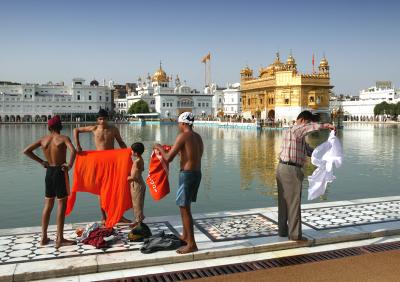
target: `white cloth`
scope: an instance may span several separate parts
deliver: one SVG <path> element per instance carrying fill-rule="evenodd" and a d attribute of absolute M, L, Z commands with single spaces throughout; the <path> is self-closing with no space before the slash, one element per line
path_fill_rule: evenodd
<path fill-rule="evenodd" d="M 179 116 L 178 121 L 180 123 L 186 123 L 190 125 L 193 125 L 194 121 L 194 117 L 193 113 L 189 112 L 184 112 Z"/>
<path fill-rule="evenodd" d="M 337 168 L 341 166 L 343 157 L 343 151 L 342 146 L 339 140 L 335 135 L 335 131 L 331 131 L 328 140 L 323 143 L 314 149 L 311 157 L 311 161 L 313 165 L 317 166 L 316 170 L 314 171 L 312 175 L 308 177 L 309 184 L 308 195 L 308 200 L 312 200 L 324 194 L 328 183 L 332 182 L 336 178 L 333 174 L 333 163 Z"/>

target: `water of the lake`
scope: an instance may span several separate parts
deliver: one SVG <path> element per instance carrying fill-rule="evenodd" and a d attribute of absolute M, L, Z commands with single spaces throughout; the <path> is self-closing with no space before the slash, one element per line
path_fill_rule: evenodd
<path fill-rule="evenodd" d="M 198 126 L 194 129 L 203 137 L 205 148 L 202 166 L 203 178 L 199 191 L 197 203 L 193 204 L 193 213 L 273 206 L 277 204 L 275 172 L 283 131 L 260 131 Z M 326 196 L 313 202 L 399 195 L 400 185 L 400 125 L 347 124 L 343 130 L 338 131 L 338 137 L 342 140 L 345 156 L 343 166 L 335 171 L 336 179 L 328 188 Z M 47 127 L 43 125 L 3 125 L 0 128 L 0 228 L 5 228 L 40 225 L 40 219 L 44 195 L 44 182 L 45 170 L 38 164 L 22 154 L 23 148 L 43 135 L 47 134 Z M 147 167 L 153 143 L 173 144 L 177 133 L 177 126 L 173 125 L 118 125 L 125 142 L 129 145 L 136 141 L 142 141 L 146 147 L 144 157 Z M 147 192 L 145 203 L 145 213 L 146 217 L 178 214 L 178 209 L 175 204 L 175 196 L 179 163 L 177 159 L 170 165 L 170 175 L 171 193 L 164 199 L 155 203 Z M 67 218 L 67 222 L 78 222 L 100 220 L 97 196 L 79 192 L 73 214 Z M 326 140 L 329 132 L 320 132 L 308 137 L 309 143 L 314 146 Z M 81 142 L 84 149 L 94 149 L 92 134 L 81 134 Z M 307 191 L 308 183 L 305 177 L 302 203 L 307 203 Z M 66 125 L 62 133 L 72 137 L 73 126 Z M 305 174 L 310 175 L 314 168 L 308 162 L 305 168 Z M 132 212 L 128 211 L 125 215 L 132 219 Z M 55 209 L 51 218 L 54 224 Z M 41 150 L 36 150 L 41 157 Z"/>

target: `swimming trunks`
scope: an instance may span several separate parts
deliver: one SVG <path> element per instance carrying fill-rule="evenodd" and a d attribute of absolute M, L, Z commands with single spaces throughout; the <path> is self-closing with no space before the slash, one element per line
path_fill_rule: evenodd
<path fill-rule="evenodd" d="M 176 203 L 177 205 L 182 207 L 189 206 L 192 202 L 196 202 L 198 190 L 201 181 L 202 175 L 200 171 L 185 171 L 181 170 L 179 176 L 179 187 L 177 192 Z"/>
<path fill-rule="evenodd" d="M 46 187 L 45 192 L 45 197 L 48 198 L 52 198 L 56 197 L 60 199 L 68 196 L 66 177 L 65 172 L 63 171 L 61 166 L 49 166 L 47 169 L 46 173 L 45 182 Z"/>

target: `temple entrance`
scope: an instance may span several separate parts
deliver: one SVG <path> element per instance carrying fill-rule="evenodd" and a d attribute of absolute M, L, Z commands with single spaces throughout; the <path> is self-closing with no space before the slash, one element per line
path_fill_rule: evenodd
<path fill-rule="evenodd" d="M 270 110 L 268 113 L 268 119 L 273 120 L 275 120 L 275 111 L 274 110 Z"/>

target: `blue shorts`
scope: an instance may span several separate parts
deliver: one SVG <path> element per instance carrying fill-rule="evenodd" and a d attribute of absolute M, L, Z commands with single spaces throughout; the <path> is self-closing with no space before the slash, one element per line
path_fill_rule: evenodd
<path fill-rule="evenodd" d="M 200 171 L 180 171 L 179 178 L 179 186 L 176 199 L 176 204 L 181 207 L 190 206 L 191 202 L 196 202 L 198 190 L 201 180 L 202 175 Z"/>

